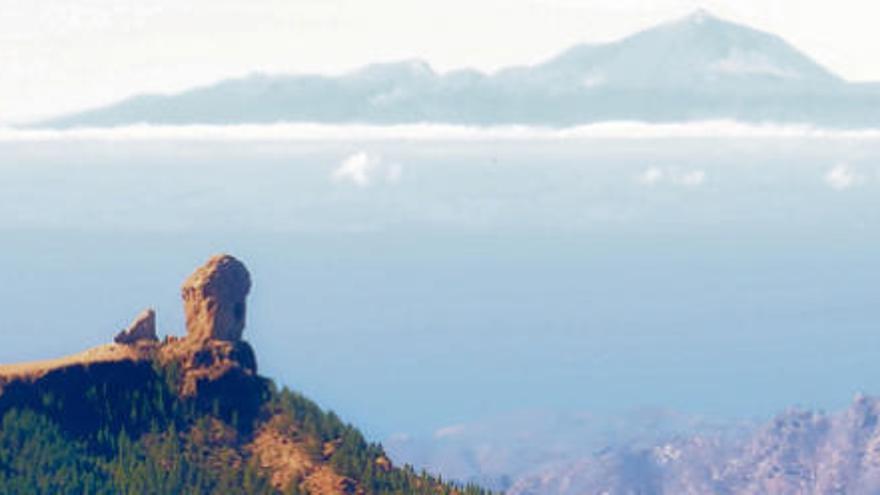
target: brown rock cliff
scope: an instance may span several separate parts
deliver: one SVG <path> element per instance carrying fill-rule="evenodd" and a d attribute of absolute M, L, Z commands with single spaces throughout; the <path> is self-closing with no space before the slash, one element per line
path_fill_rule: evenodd
<path fill-rule="evenodd" d="M 250 275 L 243 263 L 230 255 L 218 255 L 213 257 L 204 265 L 196 270 L 184 283 L 182 289 L 188 339 L 198 341 L 219 340 L 236 342 L 241 339 L 245 324 L 246 310 L 246 299 L 251 287 Z"/>

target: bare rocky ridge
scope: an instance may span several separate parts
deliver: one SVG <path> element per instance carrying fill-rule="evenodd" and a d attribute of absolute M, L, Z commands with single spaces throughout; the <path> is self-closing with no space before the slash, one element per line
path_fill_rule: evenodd
<path fill-rule="evenodd" d="M 53 372 L 74 367 L 82 367 L 110 363 L 147 361 L 151 359 L 155 351 L 155 345 L 141 344 L 134 345 L 109 344 L 92 348 L 80 353 L 60 358 L 42 361 L 5 365 L 0 365 L 0 394 L 4 384 L 18 381 L 23 382 L 34 382 Z"/>

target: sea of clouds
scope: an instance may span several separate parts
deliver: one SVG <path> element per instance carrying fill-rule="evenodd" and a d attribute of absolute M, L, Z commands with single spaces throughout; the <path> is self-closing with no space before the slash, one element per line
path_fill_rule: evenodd
<path fill-rule="evenodd" d="M 380 125 L 292 123 L 226 125 L 162 125 L 142 124 L 105 128 L 44 129 L 5 127 L 0 129 L 0 142 L 26 141 L 30 142 L 88 140 L 122 141 L 141 140 L 309 141 L 365 140 L 468 141 L 506 141 L 529 140 L 540 141 L 598 139 L 668 139 L 691 138 L 794 138 L 858 140 L 880 140 L 880 129 L 828 129 L 805 125 L 754 124 L 725 120 L 679 123 L 651 123 L 632 121 L 607 122 L 563 128 L 524 126 L 470 126 L 435 124 Z"/>

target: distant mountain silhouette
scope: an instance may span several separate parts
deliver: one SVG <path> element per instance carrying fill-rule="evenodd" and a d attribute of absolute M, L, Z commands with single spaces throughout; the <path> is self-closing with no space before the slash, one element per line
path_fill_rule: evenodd
<path fill-rule="evenodd" d="M 166 124 L 219 124 L 297 122 L 395 124 L 427 122 L 478 125 L 501 124 L 529 124 L 559 126 L 614 120 L 672 122 L 714 119 L 734 119 L 747 122 L 799 123 L 852 128 L 880 125 L 880 84 L 854 84 L 841 79 L 774 35 L 720 19 L 702 10 L 682 19 L 660 25 L 612 43 L 578 45 L 539 65 L 503 69 L 493 74 L 464 70 L 438 74 L 424 61 L 416 60 L 370 66 L 338 77 L 311 75 L 257 75 L 223 82 L 173 95 L 140 95 L 109 106 L 37 123 L 37 127 L 108 126 L 141 123 Z"/>

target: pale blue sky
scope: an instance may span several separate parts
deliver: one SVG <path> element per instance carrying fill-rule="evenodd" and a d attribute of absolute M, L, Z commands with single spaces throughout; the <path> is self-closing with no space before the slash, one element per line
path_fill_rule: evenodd
<path fill-rule="evenodd" d="M 188 1 L 80 0 L 0 0 L 0 63 L 4 69 L 0 84 L 0 123 L 27 120 L 96 105 L 141 92 L 172 91 L 254 71 L 338 73 L 370 62 L 417 57 L 427 59 L 438 71 L 469 66 L 489 71 L 505 65 L 537 62 L 575 43 L 611 40 L 656 23 L 677 17 L 703 7 L 722 17 L 778 33 L 831 69 L 851 80 L 880 80 L 880 67 L 871 48 L 880 45 L 880 33 L 875 29 L 880 7 L 870 0 L 651 0 L 580 1 L 576 0 L 447 0 L 442 2 L 405 0 L 192 0 Z"/>

